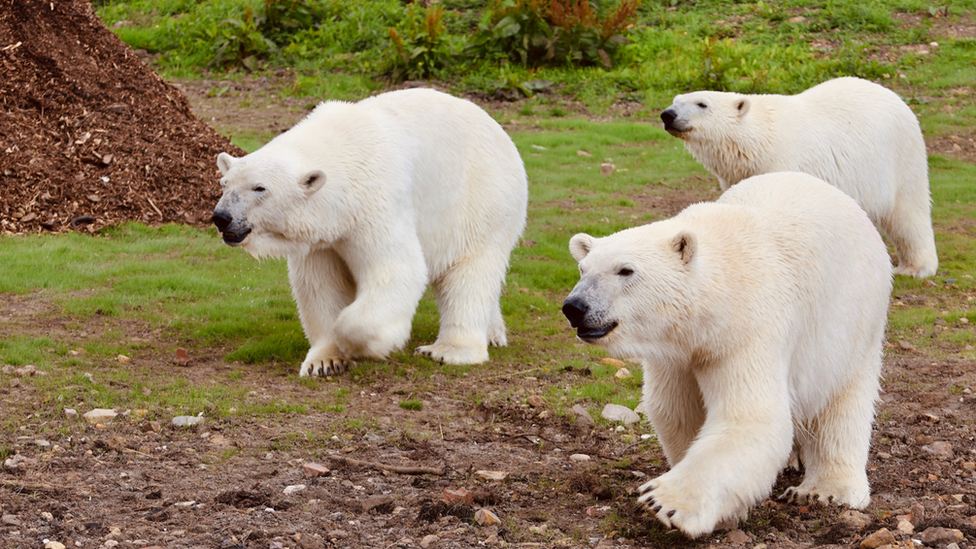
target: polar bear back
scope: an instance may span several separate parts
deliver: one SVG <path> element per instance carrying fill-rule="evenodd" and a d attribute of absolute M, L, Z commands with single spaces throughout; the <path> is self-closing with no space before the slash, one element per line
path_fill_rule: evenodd
<path fill-rule="evenodd" d="M 811 174 L 832 183 L 866 207 L 872 217 L 890 211 L 898 195 L 905 193 L 927 193 L 927 161 L 925 145 L 917 118 L 908 106 L 892 90 L 858 78 L 846 77 L 828 81 L 794 96 L 781 96 L 781 101 L 771 101 L 769 115 L 777 126 L 777 153 L 760 173 L 779 171 L 797 171 Z M 863 184 L 870 181 L 895 182 L 895 185 Z"/>
<path fill-rule="evenodd" d="M 473 103 L 428 89 L 412 89 L 386 93 L 355 103 L 332 101 L 321 103 L 307 118 L 260 150 L 269 155 L 283 155 L 305 164 L 304 170 L 320 169 L 338 186 L 332 196 L 343 194 L 343 202 L 355 207 L 363 219 L 396 214 L 412 221 L 420 239 L 431 279 L 436 278 L 458 259 L 476 250 L 490 248 L 511 249 L 524 227 L 528 185 L 518 150 L 498 123 Z"/>
<path fill-rule="evenodd" d="M 891 287 L 891 265 L 884 242 L 864 211 L 846 194 L 818 179 L 802 173 L 773 173 L 747 179 L 724 193 L 717 203 L 741 207 L 762 232 L 762 242 L 754 244 L 770 251 L 761 264 L 750 263 L 746 268 L 766 270 L 761 283 L 769 289 L 768 298 L 781 308 L 761 322 L 784 322 L 788 341 L 794 341 L 788 359 L 791 364 L 806 364 L 810 367 L 792 367 L 790 375 L 791 398 L 798 419 L 812 418 L 831 395 L 827 390 L 843 387 L 849 377 L 857 374 L 848 367 L 849 363 L 877 364 L 878 339 L 882 338 Z"/>

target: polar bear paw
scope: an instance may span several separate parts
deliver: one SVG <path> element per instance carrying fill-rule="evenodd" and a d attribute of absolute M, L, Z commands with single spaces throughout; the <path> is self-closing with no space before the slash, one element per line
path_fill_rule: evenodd
<path fill-rule="evenodd" d="M 339 357 L 328 357 L 324 358 L 316 358 L 312 359 L 308 358 L 304 361 L 300 369 L 299 375 L 303 377 L 311 375 L 314 376 L 323 376 L 338 375 L 347 371 L 356 364 L 354 361 Z"/>
<path fill-rule="evenodd" d="M 489 359 L 488 351 L 485 347 L 479 346 L 467 346 L 465 347 L 434 342 L 434 344 L 425 346 L 421 346 L 417 348 L 415 354 L 419 354 L 429 356 L 434 359 L 449 364 L 477 364 L 485 362 Z"/>
<path fill-rule="evenodd" d="M 650 481 L 639 487 L 639 493 L 638 504 L 653 514 L 662 523 L 669 528 L 677 528 L 692 538 L 712 532 L 722 517 L 718 516 L 714 511 L 714 507 L 688 495 L 695 493 L 701 493 L 701 490 L 683 489 L 676 485 L 682 483 L 669 483 L 666 475 Z"/>
<path fill-rule="evenodd" d="M 857 490 L 839 488 L 833 489 L 804 483 L 799 486 L 788 488 L 779 499 L 797 505 L 829 504 L 846 505 L 856 509 L 864 509 L 870 502 L 869 489 L 864 491 L 864 495 L 856 495 Z"/>

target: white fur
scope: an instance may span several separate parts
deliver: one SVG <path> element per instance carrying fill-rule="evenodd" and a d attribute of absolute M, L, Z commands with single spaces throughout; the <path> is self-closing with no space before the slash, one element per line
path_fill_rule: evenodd
<path fill-rule="evenodd" d="M 224 193 L 215 211 L 234 219 L 223 238 L 247 234 L 240 244 L 254 256 L 287 256 L 292 290 L 311 349 L 301 367 L 300 375 L 342 372 L 354 358 L 382 358 L 407 343 L 415 310 L 427 285 L 433 283 L 442 320 L 437 341 L 417 350 L 448 363 L 479 363 L 489 359 L 487 346 L 507 344 L 499 299 L 510 255 L 526 223 L 527 181 L 521 157 L 510 138 L 490 116 L 471 102 L 425 88 L 386 93 L 355 103 L 332 101 L 321 104 L 304 120 L 257 151 L 237 160 L 223 153 L 218 159 Z"/>
<path fill-rule="evenodd" d="M 711 532 L 721 520 L 744 516 L 749 508 L 768 496 L 779 471 L 786 467 L 795 443 L 806 472 L 802 483 L 788 492 L 795 501 L 831 501 L 862 509 L 870 502 L 866 467 L 875 401 L 878 395 L 885 321 L 891 285 L 891 267 L 884 243 L 866 215 L 852 199 L 822 181 L 801 173 L 774 173 L 745 180 L 724 193 L 717 202 L 692 205 L 674 218 L 595 239 L 582 233 L 572 238 L 570 248 L 579 263 L 581 278 L 564 305 L 586 309 L 583 329 L 605 330 L 616 325 L 606 336 L 590 340 L 618 356 L 641 357 L 644 369 L 643 397 L 639 409 L 652 423 L 672 470 L 640 487 L 640 501 L 663 522 L 693 537 Z"/>
<path fill-rule="evenodd" d="M 924 278 L 936 274 L 938 262 L 930 214 L 931 208 L 925 143 L 915 114 L 893 91 L 865 80 L 847 77 L 828 81 L 794 96 L 755 95 L 702 91 L 677 96 L 668 111 L 676 115 L 674 135 L 682 139 L 692 155 L 717 177 L 723 191 L 745 178 L 765 173 L 791 171 L 809 173 L 827 181 L 854 198 L 869 215 L 877 227 L 891 238 L 899 259 L 894 273 Z"/>

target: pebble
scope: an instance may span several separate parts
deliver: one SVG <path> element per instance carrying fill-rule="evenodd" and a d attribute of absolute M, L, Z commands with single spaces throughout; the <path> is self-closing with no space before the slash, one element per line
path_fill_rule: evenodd
<path fill-rule="evenodd" d="M 5 469 L 16 470 L 22 470 L 35 465 L 35 461 L 21 454 L 15 454 L 15 455 L 5 460 L 3 465 Z"/>
<path fill-rule="evenodd" d="M 430 534 L 421 539 L 419 543 L 422 548 L 427 549 L 431 544 L 435 543 L 441 539 L 438 536 L 433 534 Z"/>
<path fill-rule="evenodd" d="M 627 379 L 633 376 L 627 368 L 622 367 L 619 368 L 614 377 L 617 379 Z"/>
<path fill-rule="evenodd" d="M 964 541 L 965 537 L 960 530 L 937 527 L 929 527 L 920 533 L 918 537 L 924 545 L 932 547 L 946 545 L 949 543 L 958 543 Z"/>
<path fill-rule="evenodd" d="M 742 545 L 748 543 L 752 540 L 751 536 L 747 533 L 741 530 L 736 529 L 729 532 L 726 537 L 729 543 L 738 545 Z"/>
<path fill-rule="evenodd" d="M 337 530 L 328 531 L 326 535 L 330 540 L 337 539 L 344 539 L 350 536 L 347 531 L 340 529 L 335 529 Z"/>
<path fill-rule="evenodd" d="M 493 512 L 484 508 L 480 508 L 475 514 L 475 520 L 479 525 L 486 526 L 496 524 L 500 524 L 500 518 Z"/>
<path fill-rule="evenodd" d="M 107 549 L 111 549 L 119 545 L 120 543 L 116 540 L 106 540 L 101 546 Z"/>
<path fill-rule="evenodd" d="M 191 426 L 199 424 L 203 422 L 205 418 L 200 416 L 177 416 L 172 419 L 172 425 L 179 427 Z"/>
<path fill-rule="evenodd" d="M 580 405 L 577 404 L 573 406 L 572 411 L 577 421 L 583 424 L 588 425 L 592 425 L 595 423 L 587 410 Z"/>
<path fill-rule="evenodd" d="M 526 399 L 526 403 L 533 408 L 540 408 L 544 406 L 544 401 L 541 396 L 537 395 L 531 395 Z"/>
<path fill-rule="evenodd" d="M 472 493 L 463 488 L 460 488 L 456 490 L 444 489 L 442 495 L 442 499 L 449 504 L 458 504 L 473 505 L 474 501 Z"/>
<path fill-rule="evenodd" d="M 509 476 L 509 472 L 499 471 L 479 470 L 474 472 L 474 476 L 482 479 L 488 481 L 500 482 L 505 480 Z"/>
<path fill-rule="evenodd" d="M 63 411 L 66 418 L 69 419 L 75 419 L 79 416 L 77 410 L 69 408 L 65 408 Z"/>
<path fill-rule="evenodd" d="M 841 513 L 838 520 L 843 523 L 851 527 L 859 532 L 868 527 L 873 521 L 871 516 L 853 509 L 848 509 Z"/>
<path fill-rule="evenodd" d="M 48 512 L 42 512 L 41 515 L 42 519 L 49 522 L 54 520 L 52 513 Z"/>
<path fill-rule="evenodd" d="M 613 366 L 619 368 L 625 367 L 625 362 L 618 359 L 612 358 L 606 357 L 608 358 L 604 358 L 599 361 L 603 364 Z"/>
<path fill-rule="evenodd" d="M 19 520 L 15 515 L 6 514 L 1 517 L 0 520 L 4 525 L 15 526 L 21 526 L 21 522 Z"/>
<path fill-rule="evenodd" d="M 610 421 L 623 422 L 626 426 L 640 421 L 640 417 L 635 411 L 625 406 L 614 404 L 607 404 L 603 409 L 600 416 Z"/>
<path fill-rule="evenodd" d="M 65 545 L 59 542 L 55 541 L 47 541 L 44 546 L 44 549 L 65 549 Z"/>
<path fill-rule="evenodd" d="M 317 463 L 305 463 L 303 466 L 303 475 L 310 478 L 318 477 L 328 475 L 331 471 L 326 467 Z"/>
<path fill-rule="evenodd" d="M 897 525 L 897 530 L 901 532 L 906 534 L 910 534 L 914 533 L 914 527 L 912 523 L 908 520 L 903 519 L 899 519 Z"/>
<path fill-rule="evenodd" d="M 30 377 L 38 373 L 37 369 L 32 365 L 26 365 L 26 366 L 19 368 L 14 369 L 14 374 L 20 377 Z"/>
<path fill-rule="evenodd" d="M 935 441 L 930 444 L 922 446 L 921 450 L 943 460 L 951 460 L 954 456 L 951 443 L 944 441 Z"/>
<path fill-rule="evenodd" d="M 113 419 L 118 415 L 116 411 L 112 409 L 104 409 L 96 408 L 84 414 L 83 416 L 88 423 L 93 424 L 100 423 L 104 421 Z"/>
<path fill-rule="evenodd" d="M 291 495 L 298 492 L 304 491 L 308 486 L 301 484 L 297 485 L 291 485 L 284 488 L 283 493 L 286 495 Z"/>
<path fill-rule="evenodd" d="M 601 175 L 608 176 L 613 174 L 615 170 L 614 164 L 610 163 L 601 163 L 600 170 Z"/>
<path fill-rule="evenodd" d="M 861 541 L 860 545 L 860 549 L 876 549 L 882 545 L 895 544 L 896 540 L 890 531 L 886 528 L 882 528 Z"/>
<path fill-rule="evenodd" d="M 583 454 L 573 454 L 570 456 L 570 460 L 578 462 L 585 462 L 590 460 L 591 459 L 589 455 Z"/>

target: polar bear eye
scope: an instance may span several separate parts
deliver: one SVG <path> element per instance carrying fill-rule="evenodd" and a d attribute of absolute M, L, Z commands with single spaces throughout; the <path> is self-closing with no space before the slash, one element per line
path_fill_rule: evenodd
<path fill-rule="evenodd" d="M 633 275 L 634 271 L 631 269 L 627 267 L 623 267 L 617 271 L 617 275 L 623 277 L 628 277 L 632 275 Z"/>
<path fill-rule="evenodd" d="M 703 102 L 699 102 L 698 104 L 697 102 L 697 106 L 702 109 L 707 109 L 707 105 L 704 103 Z"/>
<path fill-rule="evenodd" d="M 266 191 L 265 187 L 261 186 L 257 186 L 252 189 L 255 192 L 262 193 Z"/>

